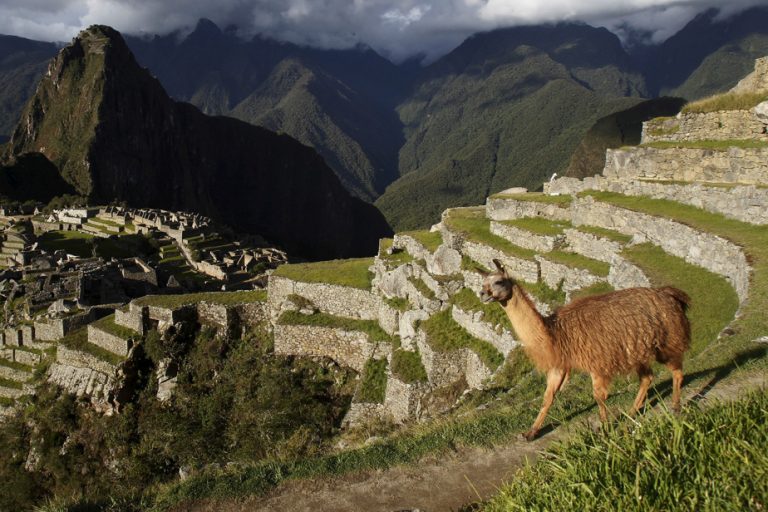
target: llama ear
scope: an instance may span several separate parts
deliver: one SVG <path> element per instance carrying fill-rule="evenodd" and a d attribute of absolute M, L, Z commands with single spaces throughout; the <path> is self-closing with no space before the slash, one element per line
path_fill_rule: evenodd
<path fill-rule="evenodd" d="M 505 278 L 509 278 L 509 275 L 506 268 L 505 267 L 498 259 L 493 259 L 493 262 L 497 268 L 499 272 L 501 272 Z"/>

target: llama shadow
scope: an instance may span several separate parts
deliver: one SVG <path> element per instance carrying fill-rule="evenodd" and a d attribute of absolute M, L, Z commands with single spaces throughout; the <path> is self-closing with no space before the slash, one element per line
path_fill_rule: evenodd
<path fill-rule="evenodd" d="M 704 399 L 709 392 L 721 381 L 730 375 L 733 371 L 749 361 L 765 357 L 768 353 L 768 347 L 757 347 L 741 353 L 728 363 L 720 366 L 698 371 L 685 376 L 685 380 L 696 380 L 703 377 L 711 377 L 688 401 L 696 403 Z M 671 379 L 666 379 L 665 381 L 655 386 L 653 396 L 649 398 L 646 407 L 654 407 L 670 395 L 672 391 L 672 383 Z"/>

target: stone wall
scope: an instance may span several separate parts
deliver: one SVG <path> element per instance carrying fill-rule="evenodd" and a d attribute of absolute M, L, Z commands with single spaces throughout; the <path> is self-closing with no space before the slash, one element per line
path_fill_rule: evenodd
<path fill-rule="evenodd" d="M 465 311 L 454 304 L 452 308 L 452 317 L 456 323 L 462 327 L 473 336 L 490 343 L 506 357 L 511 351 L 519 345 L 512 331 L 498 325 L 494 325 L 488 322 L 484 321 L 484 314 L 480 311 Z"/>
<path fill-rule="evenodd" d="M 386 416 L 385 404 L 364 403 L 360 402 L 352 402 L 342 421 L 342 428 L 349 428 L 364 424 L 371 421 L 374 421 Z"/>
<path fill-rule="evenodd" d="M 486 203 L 486 215 L 489 219 L 498 221 L 507 220 L 511 220 L 528 217 L 543 217 L 555 220 L 568 220 L 569 217 L 567 205 L 549 203 L 533 201 L 528 201 L 498 197 L 497 198 L 489 197 Z"/>
<path fill-rule="evenodd" d="M 211 324 L 227 329 L 232 329 L 238 323 L 238 319 L 234 307 L 220 304 L 201 301 L 196 304 L 197 314 L 197 319 L 198 323 Z"/>
<path fill-rule="evenodd" d="M 83 313 L 58 319 L 51 319 L 43 321 L 37 321 L 34 323 L 35 329 L 35 339 L 43 341 L 54 341 L 60 339 L 75 330 L 93 321 L 94 317 L 89 313 Z"/>
<path fill-rule="evenodd" d="M 389 373 L 388 375 L 384 405 L 385 412 L 390 414 L 393 421 L 401 423 L 411 419 L 419 419 L 421 412 L 421 399 L 427 391 L 429 387 L 426 383 L 415 383 L 407 384 Z"/>
<path fill-rule="evenodd" d="M 21 382 L 28 380 L 30 378 L 31 374 L 25 371 L 10 367 L 0 365 L 0 378 L 3 378 Z"/>
<path fill-rule="evenodd" d="M 631 149 L 607 149 L 606 154 L 606 162 L 603 172 L 604 177 L 615 180 L 650 179 L 680 181 L 696 181 L 753 184 L 768 184 L 768 148 L 744 148 L 732 147 L 722 151 L 718 150 L 682 148 L 658 149 L 647 147 L 636 147 Z"/>
<path fill-rule="evenodd" d="M 651 287 L 650 281 L 640 268 L 629 262 L 620 256 L 616 255 L 612 261 L 607 281 L 613 288 L 617 290 L 636 287 Z"/>
<path fill-rule="evenodd" d="M 768 141 L 768 134 L 766 134 L 766 125 L 752 112 L 748 110 L 733 110 L 702 113 L 682 113 L 673 118 L 654 119 L 643 123 L 641 143 L 664 141 L 733 140 L 757 140 Z"/>
<path fill-rule="evenodd" d="M 56 355 L 56 363 L 62 365 L 80 368 L 90 369 L 108 376 L 113 376 L 115 372 L 115 367 L 109 363 L 87 353 L 71 349 L 63 345 L 58 345 Z"/>
<path fill-rule="evenodd" d="M 267 304 L 264 302 L 255 302 L 251 303 L 238 304 L 235 309 L 240 322 L 241 326 L 254 326 L 267 320 L 268 316 L 267 311 Z"/>
<path fill-rule="evenodd" d="M 546 235 L 536 234 L 529 231 L 506 225 L 495 221 L 490 221 L 490 232 L 495 235 L 505 239 L 515 245 L 539 252 L 549 252 L 563 245 L 564 239 L 564 235 Z"/>
<path fill-rule="evenodd" d="M 321 283 L 306 283 L 272 275 L 269 279 L 269 285 L 268 301 L 271 319 L 275 322 L 281 313 L 283 304 L 289 295 L 296 294 L 308 299 L 321 311 L 331 315 L 370 320 L 376 320 L 381 303 L 381 298 L 369 291 L 350 287 Z"/>
<path fill-rule="evenodd" d="M 662 248 L 665 252 L 682 258 L 692 264 L 697 265 L 723 276 L 729 281 L 736 291 L 740 301 L 746 300 L 748 291 L 750 270 L 746 257 L 740 247 L 720 237 L 699 231 L 671 220 L 622 209 L 609 204 L 596 202 L 590 196 L 575 200 L 572 208 L 574 225 L 586 224 L 611 229 L 634 236 L 637 242 L 646 240 Z"/>
<path fill-rule="evenodd" d="M 587 233 L 574 229 L 566 229 L 565 234 L 568 246 L 571 251 L 595 260 L 611 263 L 616 255 L 622 251 L 623 245 L 619 242 L 595 235 L 591 233 Z"/>
<path fill-rule="evenodd" d="M 562 264 L 553 262 L 537 254 L 535 259 L 539 262 L 541 270 L 541 278 L 551 289 L 557 289 L 562 282 L 562 290 L 566 292 L 572 292 L 590 286 L 599 282 L 605 281 L 605 278 L 597 276 L 588 270 L 580 268 L 572 267 Z"/>
<path fill-rule="evenodd" d="M 122 356 L 127 356 L 129 350 L 132 345 L 131 340 L 122 338 L 99 328 L 91 324 L 87 326 L 88 342 L 98 346 L 115 354 Z"/>
<path fill-rule="evenodd" d="M 406 250 L 410 255 L 416 259 L 421 259 L 426 261 L 431 255 L 430 251 L 414 238 L 410 236 L 402 234 L 395 234 L 394 237 L 392 247 Z"/>
<path fill-rule="evenodd" d="M 85 395 L 96 398 L 106 398 L 113 384 L 112 378 L 108 375 L 88 367 L 83 367 L 71 366 L 57 362 L 51 365 L 48 375 L 48 381 L 58 385 L 67 391 L 78 396 L 83 396 Z"/>
<path fill-rule="evenodd" d="M 476 242 L 466 241 L 462 249 L 463 254 L 480 264 L 489 269 L 495 269 L 492 259 L 498 259 L 504 264 L 511 276 L 517 279 L 532 283 L 538 282 L 539 276 L 539 266 L 536 261 L 528 260 L 510 256 L 502 251 Z"/>
<path fill-rule="evenodd" d="M 340 364 L 362 373 L 366 361 L 371 358 L 380 358 L 388 356 L 392 349 L 391 345 L 387 343 L 371 343 L 365 333 L 325 327 L 297 325 L 274 325 L 274 350 L 276 354 L 287 355 L 328 357 Z"/>
<path fill-rule="evenodd" d="M 751 185 L 736 185 L 729 187 L 708 186 L 698 183 L 682 184 L 659 183 L 651 181 L 636 180 L 616 181 L 599 176 L 582 179 L 562 178 L 544 186 L 552 193 L 575 194 L 588 190 L 608 191 L 635 196 L 647 196 L 660 199 L 666 199 L 686 204 L 744 222 L 761 225 L 768 224 L 768 189 Z"/>
<path fill-rule="evenodd" d="M 422 361 L 428 377 L 429 382 L 432 386 L 437 388 L 450 385 L 463 378 L 471 389 L 481 389 L 485 382 L 493 373 L 480 359 L 474 352 L 465 348 L 447 351 L 436 351 L 430 346 L 426 335 L 422 330 L 416 337 L 418 349 L 422 357 Z"/>
<path fill-rule="evenodd" d="M 117 325 L 123 326 L 143 335 L 146 333 L 146 324 L 145 320 L 146 312 L 146 308 L 137 306 L 129 307 L 128 311 L 123 311 L 120 309 L 115 309 L 115 316 L 114 320 Z"/>

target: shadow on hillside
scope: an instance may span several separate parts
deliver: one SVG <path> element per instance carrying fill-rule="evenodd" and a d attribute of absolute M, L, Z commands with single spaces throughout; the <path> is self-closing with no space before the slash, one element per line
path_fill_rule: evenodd
<path fill-rule="evenodd" d="M 698 402 L 704 399 L 711 390 L 721 381 L 730 375 L 733 371 L 749 361 L 762 358 L 768 355 L 768 347 L 757 347 L 738 354 L 733 360 L 726 364 L 692 373 L 685 376 L 683 387 L 685 390 L 685 381 L 689 382 L 694 381 L 700 378 L 709 378 L 695 394 L 687 401 L 694 402 Z M 661 401 L 671 395 L 672 387 L 672 383 L 671 379 L 667 379 L 655 387 L 655 391 L 652 398 L 650 397 L 646 407 L 654 407 Z"/>

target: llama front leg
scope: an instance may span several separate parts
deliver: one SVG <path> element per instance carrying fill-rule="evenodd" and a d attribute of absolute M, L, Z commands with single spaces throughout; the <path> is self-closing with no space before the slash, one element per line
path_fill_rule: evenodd
<path fill-rule="evenodd" d="M 638 393 L 631 409 L 630 415 L 635 415 L 644 405 L 647 395 L 648 390 L 653 380 L 653 373 L 649 366 L 643 365 L 637 369 L 640 382 Z"/>
<path fill-rule="evenodd" d="M 604 424 L 607 420 L 607 408 L 605 402 L 608 396 L 608 389 L 610 381 L 602 376 L 594 374 L 592 374 L 593 388 L 593 395 L 598 405 L 601 420 Z"/>
<path fill-rule="evenodd" d="M 672 374 L 673 385 L 672 402 L 672 409 L 675 413 L 679 413 L 681 408 L 680 406 L 681 390 L 683 379 L 682 360 L 677 361 L 669 361 L 666 365 Z"/>
<path fill-rule="evenodd" d="M 533 440 L 537 435 L 552 404 L 555 396 L 561 387 L 568 372 L 562 369 L 555 368 L 548 371 L 547 376 L 547 387 L 545 392 L 542 406 L 539 413 L 530 430 L 522 435 L 528 441 Z"/>

